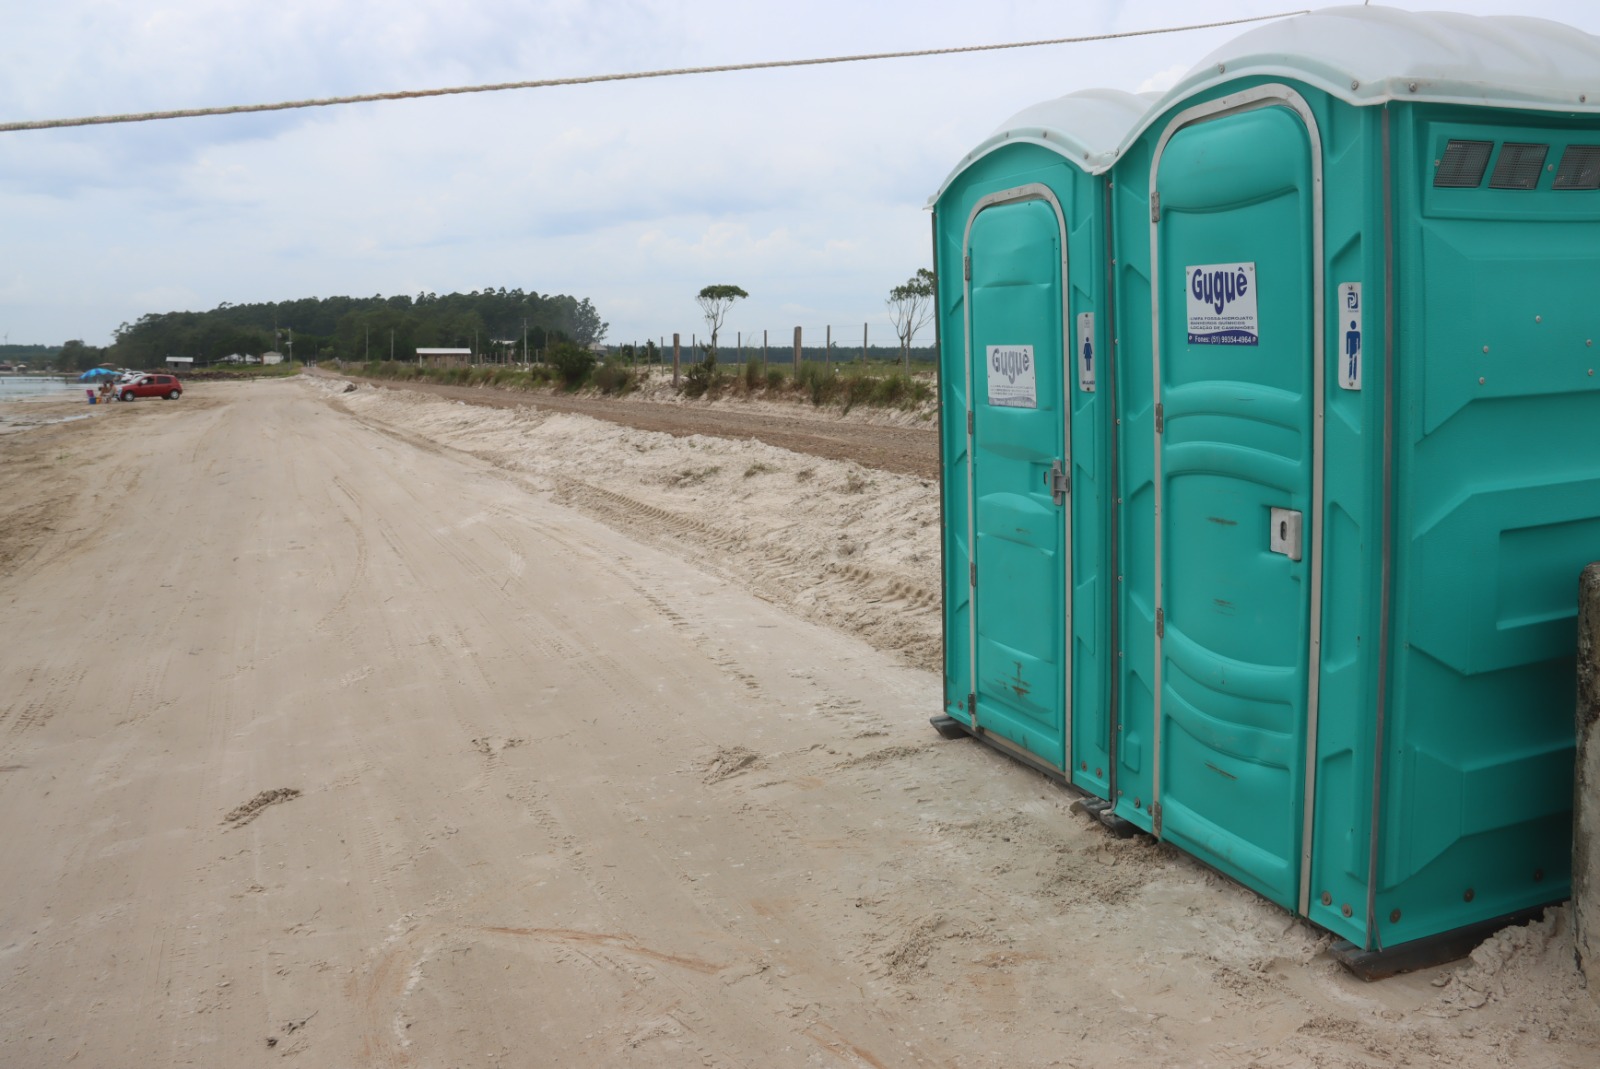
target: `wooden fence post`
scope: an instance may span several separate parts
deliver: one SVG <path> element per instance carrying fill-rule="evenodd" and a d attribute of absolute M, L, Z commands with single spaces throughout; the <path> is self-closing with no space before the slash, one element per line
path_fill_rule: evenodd
<path fill-rule="evenodd" d="M 794 330 L 794 347 L 793 352 L 794 370 L 797 377 L 800 371 L 802 360 L 802 330 L 800 326 L 796 326 Z"/>
<path fill-rule="evenodd" d="M 674 332 L 673 339 L 673 384 L 675 388 L 679 384 L 680 364 L 680 335 Z"/>

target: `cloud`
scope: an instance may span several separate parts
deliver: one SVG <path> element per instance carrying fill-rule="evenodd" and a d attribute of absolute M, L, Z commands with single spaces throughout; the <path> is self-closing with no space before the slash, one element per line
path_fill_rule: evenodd
<path fill-rule="evenodd" d="M 498 285 L 591 297 L 620 340 L 696 329 L 695 291 L 711 281 L 733 281 L 752 292 L 734 313 L 751 331 L 883 323 L 883 296 L 930 259 L 926 200 L 961 156 L 1018 109 L 1081 88 L 1161 89 L 1238 28 L 1073 46 L 530 90 L 253 115 L 0 135 L 0 217 L 6 218 L 5 263 L 0 269 L 0 328 L 14 340 L 107 342 L 118 324 L 150 312 L 312 296 L 462 290 Z M 1195 21 L 1194 7 L 1161 0 L 1132 5 L 1099 0 L 1074 5 L 1024 0 L 982 9 L 948 3 L 753 5 L 726 0 L 413 0 L 401 5 L 375 0 L 163 0 L 158 5 L 59 0 L 10 15 L 0 87 L 10 118 L 39 118 L 258 102 L 679 67 L 1056 38 Z M 1456 7 L 1561 17 L 1600 32 L 1600 13 L 1554 0 L 1457 0 Z M 1237 0 L 1231 15 L 1277 11 L 1271 0 Z"/>

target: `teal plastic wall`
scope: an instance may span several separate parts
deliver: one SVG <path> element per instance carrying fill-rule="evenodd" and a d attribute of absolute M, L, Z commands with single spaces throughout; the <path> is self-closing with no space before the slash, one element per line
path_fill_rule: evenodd
<path fill-rule="evenodd" d="M 1382 771 L 1376 922 L 1378 944 L 1389 945 L 1570 895 L 1570 874 L 1575 648 L 1578 576 L 1600 553 L 1600 358 L 1600 190 L 1553 189 L 1556 168 L 1568 144 L 1600 145 L 1600 125 L 1595 118 L 1421 106 L 1395 108 L 1393 139 L 1397 294 L 1396 305 L 1395 513 L 1392 672 Z M 1477 188 L 1436 188 L 1433 169 L 1450 139 L 1493 141 L 1496 153 Z M 1491 174 L 1506 143 L 1550 146 L 1534 189 L 1492 189 Z"/>

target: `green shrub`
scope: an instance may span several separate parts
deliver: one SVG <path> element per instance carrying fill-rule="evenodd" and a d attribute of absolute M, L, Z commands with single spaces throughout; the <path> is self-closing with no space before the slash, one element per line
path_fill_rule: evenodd
<path fill-rule="evenodd" d="M 371 374 L 375 377 L 398 380 L 406 380 L 416 377 L 417 369 L 416 365 L 389 361 L 382 361 L 367 365 Z"/>
<path fill-rule="evenodd" d="M 798 370 L 795 383 L 798 388 L 807 394 L 813 405 L 820 406 L 836 399 L 844 393 L 845 387 L 841 380 L 827 365 L 810 362 L 803 362 Z"/>
<path fill-rule="evenodd" d="M 636 374 L 630 368 L 616 364 L 606 364 L 595 369 L 590 376 L 591 383 L 597 387 L 602 394 L 624 395 L 636 387 Z"/>
<path fill-rule="evenodd" d="M 575 388 L 583 384 L 597 364 L 594 355 L 587 350 L 569 342 L 560 342 L 549 351 L 548 358 L 556 374 L 568 388 Z"/>
<path fill-rule="evenodd" d="M 857 404 L 871 403 L 877 389 L 877 380 L 869 375 L 857 372 L 848 374 L 842 378 L 843 409 L 847 412 Z"/>
<path fill-rule="evenodd" d="M 766 371 L 765 376 L 766 389 L 770 391 L 780 391 L 787 387 L 787 377 L 782 368 L 769 366 Z"/>
<path fill-rule="evenodd" d="M 721 375 L 717 365 L 716 353 L 708 347 L 704 359 L 691 366 L 684 377 L 682 392 L 688 397 L 697 398 L 718 392 L 721 384 Z"/>
<path fill-rule="evenodd" d="M 890 406 L 901 403 L 909 394 L 911 385 L 909 377 L 899 371 L 878 379 L 871 398 L 871 404 Z"/>

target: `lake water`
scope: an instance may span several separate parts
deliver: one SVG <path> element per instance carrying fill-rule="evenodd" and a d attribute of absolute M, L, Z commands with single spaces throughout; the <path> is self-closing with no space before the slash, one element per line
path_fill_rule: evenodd
<path fill-rule="evenodd" d="M 58 377 L 0 375 L 0 436 L 50 424 L 86 418 L 101 409 L 88 407 L 85 391 L 86 385 Z M 80 412 L 63 416 L 58 408 L 41 407 L 42 402 L 76 401 L 82 406 Z"/>
<path fill-rule="evenodd" d="M 85 399 L 84 390 L 88 384 L 65 381 L 60 377 L 0 375 L 0 404 L 15 402 L 42 401 L 56 401 L 74 399 Z"/>

